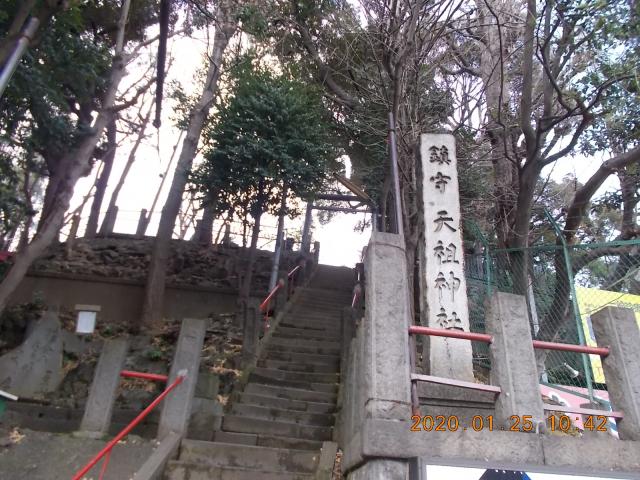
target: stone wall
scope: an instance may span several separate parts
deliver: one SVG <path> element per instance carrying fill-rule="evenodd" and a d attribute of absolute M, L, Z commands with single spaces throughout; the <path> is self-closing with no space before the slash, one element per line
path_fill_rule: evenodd
<path fill-rule="evenodd" d="M 124 278 L 118 279 L 88 275 L 68 274 L 60 274 L 45 272 L 32 272 L 25 278 L 12 297 L 10 304 L 14 305 L 31 302 L 37 299 L 51 308 L 73 311 L 76 304 L 100 305 L 101 309 L 97 316 L 97 322 L 114 326 L 135 324 L 140 317 L 144 292 L 144 283 Z M 178 319 L 188 317 L 206 318 L 214 314 L 232 313 L 235 309 L 237 290 L 230 288 L 210 288 L 195 286 L 170 286 L 166 289 L 163 318 Z"/>
<path fill-rule="evenodd" d="M 117 325 L 130 325 L 139 319 L 143 300 L 144 288 L 153 241 L 150 237 L 139 239 L 124 235 L 114 237 L 76 240 L 72 256 L 66 257 L 64 244 L 55 245 L 35 263 L 11 299 L 12 306 L 39 299 L 50 308 L 73 310 L 76 304 L 101 305 L 97 321 Z M 240 247 L 204 246 L 192 242 L 173 240 L 171 260 L 167 266 L 167 287 L 164 306 L 164 317 L 173 319 L 209 317 L 213 314 L 232 313 L 236 307 L 237 289 L 246 264 L 245 251 Z M 260 301 L 266 295 L 272 260 L 272 252 L 258 251 L 254 273 L 252 291 Z M 298 253 L 286 251 L 281 260 L 281 269 L 288 269 L 295 265 Z"/>

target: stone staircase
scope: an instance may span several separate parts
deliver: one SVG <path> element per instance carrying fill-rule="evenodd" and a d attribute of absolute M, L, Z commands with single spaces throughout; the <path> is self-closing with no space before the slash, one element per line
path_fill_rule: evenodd
<path fill-rule="evenodd" d="M 353 274 L 349 268 L 319 266 L 307 287 L 302 290 L 289 312 L 276 327 L 246 385 L 244 391 L 233 395 L 230 408 L 223 418 L 221 431 L 215 432 L 213 442 L 190 440 L 183 440 L 178 461 L 169 462 L 165 474 L 166 480 L 304 480 L 313 479 L 319 460 L 323 441 L 332 440 L 340 367 L 340 318 L 342 308 L 350 303 Z"/>

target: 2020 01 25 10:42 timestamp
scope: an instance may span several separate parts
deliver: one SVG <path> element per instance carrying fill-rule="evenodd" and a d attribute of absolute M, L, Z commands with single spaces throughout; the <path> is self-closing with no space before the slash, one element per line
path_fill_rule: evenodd
<path fill-rule="evenodd" d="M 483 416 L 479 415 L 473 416 L 469 425 L 464 426 L 456 415 L 426 415 L 422 416 L 414 415 L 411 419 L 411 431 L 452 431 L 465 430 L 480 431 L 484 430 L 495 431 L 516 431 L 531 432 L 536 430 L 536 426 L 533 420 L 533 416 L 527 415 L 512 415 L 508 426 L 494 426 L 494 415 Z M 566 433 L 576 429 L 572 422 L 572 418 L 567 415 L 549 415 L 546 420 L 547 426 L 550 431 L 557 431 Z M 582 418 L 584 430 L 606 432 L 608 425 L 608 417 L 603 415 L 584 415 Z M 576 415 L 575 420 L 580 421 L 580 417 Z"/>

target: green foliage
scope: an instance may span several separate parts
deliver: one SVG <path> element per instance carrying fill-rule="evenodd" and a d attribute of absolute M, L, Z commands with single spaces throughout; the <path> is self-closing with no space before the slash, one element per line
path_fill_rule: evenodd
<path fill-rule="evenodd" d="M 249 56 L 233 69 L 230 94 L 222 103 L 214 119 L 213 127 L 208 133 L 208 145 L 204 154 L 205 160 L 194 174 L 193 181 L 199 190 L 215 207 L 218 212 L 246 210 L 255 218 L 265 212 L 278 213 L 283 186 L 286 186 L 289 197 L 310 197 L 322 187 L 328 169 L 336 157 L 336 151 L 331 140 L 330 120 L 322 105 L 319 93 L 314 89 L 284 75 L 277 74 L 263 66 L 256 65 Z"/>
<path fill-rule="evenodd" d="M 0 237 L 5 235 L 15 227 L 17 221 L 22 217 L 24 203 L 16 193 L 19 183 L 18 175 L 8 159 L 0 159 Z M 2 278 L 4 268 L 0 264 L 0 278 Z"/>
<path fill-rule="evenodd" d="M 25 201 L 19 188 L 28 172 L 38 177 L 53 176 L 63 155 L 75 146 L 80 139 L 88 133 L 96 111 L 100 108 L 111 68 L 117 21 L 121 12 L 121 1 L 108 0 L 101 2 L 70 2 L 69 8 L 56 10 L 49 22 L 41 26 L 35 43 L 26 50 L 0 102 L 0 238 L 17 225 L 26 212 L 22 207 Z M 129 41 L 143 39 L 147 25 L 155 21 L 158 0 L 132 1 L 125 38 Z M 0 0 L 0 36 L 5 36 L 20 2 Z"/>

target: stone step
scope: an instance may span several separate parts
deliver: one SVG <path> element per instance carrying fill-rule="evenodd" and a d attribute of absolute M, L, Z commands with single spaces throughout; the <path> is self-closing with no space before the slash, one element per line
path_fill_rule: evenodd
<path fill-rule="evenodd" d="M 341 319 L 343 307 L 335 308 L 329 308 L 312 305 L 307 305 L 296 303 L 291 310 L 291 318 L 298 318 L 315 319 L 321 321 L 337 322 Z"/>
<path fill-rule="evenodd" d="M 339 324 L 333 325 L 329 325 L 325 324 L 320 321 L 307 322 L 305 321 L 300 321 L 296 319 L 285 319 L 278 325 L 278 331 L 281 327 L 288 328 L 293 328 L 309 334 L 325 333 L 334 337 L 340 337 L 342 329 Z"/>
<path fill-rule="evenodd" d="M 329 414 L 335 412 L 335 405 L 332 403 L 307 401 L 281 398 L 244 392 L 238 395 L 237 401 L 243 403 L 288 410 L 292 410 L 301 412 Z"/>
<path fill-rule="evenodd" d="M 316 391 L 306 389 L 294 388 L 255 383 L 250 383 L 245 387 L 245 392 L 255 394 L 277 398 L 282 398 L 292 400 L 297 400 L 328 403 L 335 404 L 337 399 L 337 394 L 328 392 Z"/>
<path fill-rule="evenodd" d="M 339 369 L 336 365 L 329 365 L 318 363 L 308 362 L 302 363 L 300 362 L 284 361 L 265 359 L 260 359 L 257 364 L 259 367 L 263 367 L 288 371 L 301 372 L 328 373 L 337 373 Z"/>
<path fill-rule="evenodd" d="M 293 352 L 285 350 L 275 349 L 269 349 L 267 344 L 267 348 L 262 355 L 262 358 L 266 360 L 275 360 L 280 361 L 301 363 L 302 364 L 308 361 L 314 364 L 322 364 L 332 366 L 339 368 L 340 358 L 338 354 L 317 354 L 301 352 Z"/>
<path fill-rule="evenodd" d="M 302 312 L 300 313 L 293 313 L 283 320 L 283 322 L 307 328 L 323 328 L 326 330 L 339 330 L 342 323 L 342 321 L 339 316 L 317 315 L 310 315 L 307 313 Z"/>
<path fill-rule="evenodd" d="M 271 351 L 275 350 L 279 351 L 326 355 L 340 355 L 340 350 L 339 346 L 330 346 L 319 344 L 315 345 L 306 345 L 291 339 L 286 340 L 278 339 L 271 339 L 267 344 L 267 351 Z"/>
<path fill-rule="evenodd" d="M 230 409 L 232 413 L 240 416 L 244 416 L 248 418 L 259 418 L 267 420 L 290 422 L 304 425 L 319 426 L 326 426 L 331 427 L 334 423 L 334 416 L 330 414 L 312 413 L 296 411 L 243 403 L 235 402 Z"/>
<path fill-rule="evenodd" d="M 322 442 L 291 437 L 272 435 L 218 431 L 214 433 L 214 440 L 221 442 L 235 444 L 264 446 L 265 447 L 286 448 L 290 449 L 320 451 L 322 447 Z"/>
<path fill-rule="evenodd" d="M 285 339 L 274 336 L 269 340 L 269 344 L 275 344 L 289 346 L 302 346 L 332 349 L 340 349 L 340 342 L 336 341 L 326 341 L 315 339 Z"/>
<path fill-rule="evenodd" d="M 305 298 L 315 298 L 313 299 L 322 298 L 320 299 L 329 298 L 333 298 L 336 292 L 332 291 L 334 290 L 313 287 L 313 286 L 309 284 L 305 288 L 301 289 L 301 294 L 305 296 Z"/>
<path fill-rule="evenodd" d="M 318 383 L 335 384 L 339 383 L 339 373 L 323 373 L 301 372 L 292 371 L 259 367 L 257 367 L 251 372 L 262 377 L 266 377 L 287 382 L 305 382 Z"/>
<path fill-rule="evenodd" d="M 319 452 L 304 450 L 283 449 L 279 448 L 200 441 L 196 440 L 182 440 L 179 459 L 187 463 L 193 463 L 216 467 L 234 467 L 247 468 L 260 471 L 300 473 L 314 473 L 319 457 Z"/>
<path fill-rule="evenodd" d="M 346 305 L 331 303 L 306 302 L 298 300 L 291 310 L 293 314 L 302 314 L 319 317 L 339 318 L 343 309 Z"/>
<path fill-rule="evenodd" d="M 309 382 L 285 380 L 271 374 L 266 375 L 258 373 L 256 368 L 251 374 L 249 378 L 249 382 L 279 387 L 290 388 L 335 394 L 336 394 L 338 389 L 338 384 L 326 383 Z M 262 369 L 266 371 L 270 369 Z"/>
<path fill-rule="evenodd" d="M 179 461 L 170 461 L 165 471 L 165 479 L 168 480 L 271 480 L 311 480 L 315 477 L 311 474 L 279 472 L 257 471 L 253 469 L 226 467 L 213 467 Z"/>
<path fill-rule="evenodd" d="M 279 324 L 278 329 L 282 327 L 289 328 L 293 328 L 307 332 L 311 333 L 326 332 L 332 332 L 340 330 L 338 321 L 334 324 L 328 325 L 321 321 L 303 322 L 293 317 L 288 317 L 282 319 L 281 323 Z"/>
<path fill-rule="evenodd" d="M 279 422 L 268 420 L 231 415 L 227 414 L 223 418 L 222 428 L 224 431 L 244 433 L 253 433 L 267 435 L 272 435 L 305 439 L 319 441 L 329 441 L 332 437 L 332 427 L 316 426 L 312 426 L 287 422 Z"/>
<path fill-rule="evenodd" d="M 279 325 L 274 334 L 274 338 L 314 339 L 335 342 L 341 342 L 337 332 L 326 330 L 314 330 L 302 328 Z"/>

